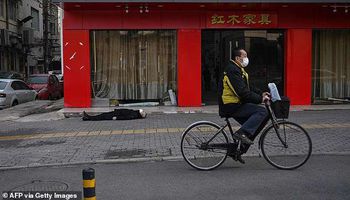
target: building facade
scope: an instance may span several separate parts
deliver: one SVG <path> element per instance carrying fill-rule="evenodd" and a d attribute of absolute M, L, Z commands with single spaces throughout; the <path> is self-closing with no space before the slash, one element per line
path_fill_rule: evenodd
<path fill-rule="evenodd" d="M 34 73 L 41 73 L 45 71 L 44 66 L 44 33 L 43 0 L 0 0 L 0 34 L 1 38 L 0 53 L 0 71 L 13 71 L 28 75 Z M 50 3 L 50 7 L 48 13 L 48 31 L 49 61 L 56 60 L 61 60 L 56 56 L 60 57 L 60 33 L 58 27 L 58 7 L 54 4 Z M 54 66 L 50 65 L 48 70 L 53 70 Z"/>
<path fill-rule="evenodd" d="M 21 28 L 18 23 L 17 18 L 18 20 L 18 15 L 19 1 L 13 0 L 15 1 L 0 0 L 0 70 L 24 72 L 25 70 L 23 63 L 24 63 L 23 56 L 24 54 L 21 48 L 19 29 Z"/>
<path fill-rule="evenodd" d="M 95 1 L 54 0 L 64 9 L 63 32 L 63 61 L 65 77 L 65 107 L 91 107 L 92 100 L 97 98 L 130 101 L 162 101 L 167 95 L 168 89 L 175 91 L 179 106 L 199 106 L 216 103 L 217 95 L 217 83 L 224 68 L 231 57 L 231 53 L 234 48 L 245 48 L 251 61 L 247 69 L 252 84 L 264 90 L 269 82 L 275 82 L 283 95 L 289 96 L 293 105 L 308 105 L 314 103 L 327 102 L 331 99 L 341 100 L 350 98 L 350 28 L 349 1 L 262 1 L 228 1 L 224 0 L 208 1 L 120 1 L 116 0 L 103 3 Z"/>

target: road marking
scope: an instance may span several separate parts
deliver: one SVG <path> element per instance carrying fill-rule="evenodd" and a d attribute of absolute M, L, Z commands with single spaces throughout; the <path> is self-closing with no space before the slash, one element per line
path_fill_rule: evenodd
<path fill-rule="evenodd" d="M 111 132 L 112 135 L 121 134 L 123 133 L 123 130 L 115 130 Z"/>
<path fill-rule="evenodd" d="M 91 131 L 87 134 L 90 136 L 94 136 L 99 135 L 101 131 Z"/>
<path fill-rule="evenodd" d="M 141 129 L 137 130 L 134 130 L 134 134 L 144 134 L 145 133 L 145 129 Z"/>
<path fill-rule="evenodd" d="M 134 132 L 134 130 L 123 130 L 123 134 L 133 134 Z"/>
<path fill-rule="evenodd" d="M 111 131 L 102 131 L 101 130 L 100 135 L 109 135 L 113 132 Z"/>
<path fill-rule="evenodd" d="M 149 134 L 160 133 L 165 134 L 178 133 L 182 133 L 186 128 L 160 128 L 158 129 L 139 129 L 119 130 L 97 131 L 85 131 L 63 132 L 42 134 L 36 134 L 16 135 L 0 136 L 0 141 L 19 140 L 42 139 L 54 138 L 69 137 L 95 136 L 119 135 L 124 134 Z M 346 128 L 350 127 L 350 123 L 337 123 L 331 124 L 325 123 L 327 124 L 301 124 L 302 127 L 306 129 L 323 129 L 342 128 Z M 238 129 L 239 127 L 234 126 L 234 129 Z M 225 129 L 228 134 L 230 131 Z"/>
<path fill-rule="evenodd" d="M 79 132 L 75 135 L 78 136 L 87 136 L 89 132 Z"/>
<path fill-rule="evenodd" d="M 168 129 L 166 128 L 159 128 L 158 130 L 157 128 L 157 133 L 168 133 Z"/>
<path fill-rule="evenodd" d="M 168 128 L 168 133 L 180 132 L 178 128 Z"/>
<path fill-rule="evenodd" d="M 155 129 L 145 129 L 145 131 L 147 134 L 152 133 L 157 133 L 157 130 Z"/>

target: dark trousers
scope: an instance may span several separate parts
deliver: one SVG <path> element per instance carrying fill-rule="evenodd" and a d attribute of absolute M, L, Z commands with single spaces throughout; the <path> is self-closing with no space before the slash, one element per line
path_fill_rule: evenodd
<path fill-rule="evenodd" d="M 139 111 L 140 110 L 122 109 L 115 109 L 115 110 L 110 112 L 104 113 L 94 116 L 92 116 L 85 114 L 85 116 L 83 116 L 83 120 L 86 121 L 91 121 L 108 120 L 113 120 L 113 118 L 116 120 L 127 120 L 143 118 L 142 117 Z"/>
<path fill-rule="evenodd" d="M 253 141 L 260 132 L 265 126 L 269 119 L 268 112 L 265 107 L 256 104 L 248 103 L 243 104 L 225 104 L 220 107 L 220 115 L 224 117 L 233 117 L 237 122 L 241 124 L 241 128 L 236 132 L 242 132 L 247 135 L 248 138 Z M 241 154 L 246 153 L 251 145 L 245 144 L 241 144 L 240 150 Z"/>
<path fill-rule="evenodd" d="M 255 138 L 264 127 L 269 119 L 268 114 L 266 108 L 260 105 L 250 103 L 246 103 L 244 104 L 226 104 L 222 106 L 221 111 L 224 115 L 226 117 L 233 117 L 237 122 L 241 124 L 241 128 L 237 132 L 242 132 L 248 136 L 251 140 L 254 140 Z"/>

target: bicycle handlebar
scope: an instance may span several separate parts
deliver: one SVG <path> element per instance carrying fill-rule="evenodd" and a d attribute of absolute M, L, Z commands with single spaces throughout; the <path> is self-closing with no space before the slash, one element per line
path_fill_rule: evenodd
<path fill-rule="evenodd" d="M 267 99 L 265 99 L 263 103 L 267 106 L 270 106 L 271 104 L 271 100 Z"/>

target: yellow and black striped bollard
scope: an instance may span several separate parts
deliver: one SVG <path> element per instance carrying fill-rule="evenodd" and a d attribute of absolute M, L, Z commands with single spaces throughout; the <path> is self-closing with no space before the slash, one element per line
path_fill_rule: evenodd
<path fill-rule="evenodd" d="M 84 200 L 96 200 L 95 185 L 96 187 L 95 178 L 95 171 L 93 168 L 83 169 L 83 188 Z"/>

